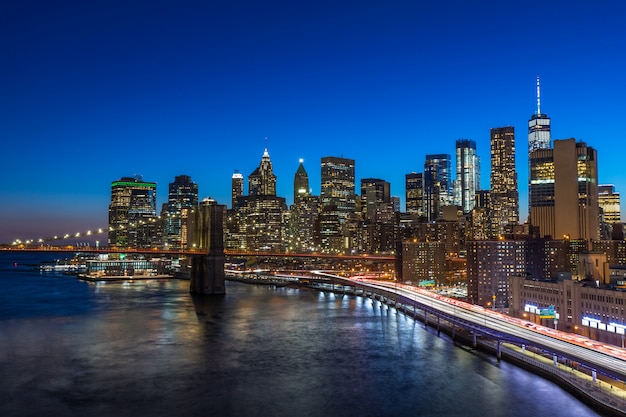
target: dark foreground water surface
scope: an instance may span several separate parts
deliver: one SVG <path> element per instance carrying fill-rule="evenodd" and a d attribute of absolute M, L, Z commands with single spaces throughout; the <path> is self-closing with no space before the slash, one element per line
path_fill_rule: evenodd
<path fill-rule="evenodd" d="M 225 297 L 191 298 L 187 281 L 150 281 L 97 284 L 78 281 L 75 276 L 40 272 L 28 266 L 45 258 L 41 255 L 0 253 L 0 416 L 428 416 L 594 416 L 599 415 L 555 385 L 505 362 L 498 363 L 493 357 L 454 345 L 448 338 L 434 334 L 410 318 L 369 299 L 303 290 L 228 283 Z"/>

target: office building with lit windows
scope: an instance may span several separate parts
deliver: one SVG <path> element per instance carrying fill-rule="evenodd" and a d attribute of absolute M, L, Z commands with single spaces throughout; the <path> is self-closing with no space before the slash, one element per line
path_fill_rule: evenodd
<path fill-rule="evenodd" d="M 410 281 L 416 284 L 422 281 L 434 281 L 434 284 L 444 284 L 446 276 L 446 260 L 444 246 L 444 242 L 432 241 L 404 241 L 402 244 L 402 281 Z"/>
<path fill-rule="evenodd" d="M 530 175 L 529 203 L 533 230 L 541 237 L 550 237 L 554 239 L 599 240 L 599 214 L 597 176 L 597 155 L 595 149 L 589 147 L 583 142 L 576 142 L 574 138 L 573 139 L 555 140 L 553 149 L 538 149 L 532 152 L 530 160 Z"/>
<path fill-rule="evenodd" d="M 541 107 L 540 84 L 539 77 L 537 77 L 537 110 L 535 114 L 533 114 L 528 122 L 528 154 L 530 155 L 534 150 L 541 149 L 549 149 L 551 144 L 551 119 L 545 114 L 541 113 Z"/>
<path fill-rule="evenodd" d="M 356 208 L 355 175 L 355 160 L 339 157 L 322 157 L 321 162 L 321 204 L 322 208 L 319 226 L 319 233 L 320 251 L 337 253 L 346 252 L 352 249 L 354 240 L 353 225 Z"/>
<path fill-rule="evenodd" d="M 289 211 L 289 251 L 303 253 L 313 252 L 317 249 L 315 229 L 316 222 L 320 213 L 320 200 L 319 196 L 310 195 L 309 190 L 309 186 L 308 175 L 304 167 L 302 158 L 300 159 L 298 167 L 294 176 L 294 201 Z"/>
<path fill-rule="evenodd" d="M 423 206 L 424 202 L 424 192 L 423 173 L 417 173 L 413 172 L 405 175 L 405 207 L 406 213 L 413 214 L 420 216 L 424 216 L 424 210 Z"/>
<path fill-rule="evenodd" d="M 623 240 L 623 227 L 621 223 L 621 213 L 620 194 L 615 191 L 615 186 L 610 184 L 606 185 L 598 185 L 598 203 L 600 211 L 600 238 L 603 240 Z"/>
<path fill-rule="evenodd" d="M 231 208 L 235 208 L 237 204 L 238 199 L 244 195 L 244 176 L 238 171 L 236 169 L 231 178 Z"/>
<path fill-rule="evenodd" d="M 441 217 L 444 206 L 451 205 L 453 201 L 452 190 L 451 167 L 451 159 L 449 154 L 431 154 L 425 156 L 424 173 L 424 210 L 428 221 L 434 221 Z"/>
<path fill-rule="evenodd" d="M 108 245 L 114 247 L 147 248 L 161 245 L 156 236 L 156 182 L 144 182 L 141 177 L 124 177 L 111 183 L 111 201 L 109 207 L 109 222 Z"/>
<path fill-rule="evenodd" d="M 188 238 L 187 220 L 192 210 L 196 208 L 198 204 L 198 185 L 192 181 L 190 176 L 185 175 L 175 176 L 175 181 L 169 184 L 169 189 L 166 219 L 165 217 L 167 247 L 171 249 L 178 249 L 187 248 Z"/>
<path fill-rule="evenodd" d="M 514 127 L 508 125 L 507 127 L 493 128 L 490 131 L 491 169 L 490 182 L 491 186 L 489 214 L 490 218 L 490 238 L 497 238 L 511 232 L 512 228 L 519 223 L 519 202 L 517 176 L 515 161 L 515 140 Z"/>
<path fill-rule="evenodd" d="M 467 267 L 468 299 L 474 304 L 496 309 L 509 308 L 509 277 L 514 276 L 526 276 L 526 262 L 527 242 L 523 240 L 489 240 L 487 241 L 468 241 L 467 246 Z"/>
<path fill-rule="evenodd" d="M 293 199 L 294 203 L 301 198 L 309 195 L 309 184 L 308 175 L 304 167 L 303 163 L 303 159 L 300 159 L 298 168 L 294 176 L 294 190 Z"/>
<path fill-rule="evenodd" d="M 476 142 L 468 139 L 460 139 L 456 141 L 456 179 L 454 182 L 454 204 L 461 207 L 464 213 L 470 213 L 474 207 L 475 203 L 475 194 L 480 188 L 480 159 L 476 152 Z"/>

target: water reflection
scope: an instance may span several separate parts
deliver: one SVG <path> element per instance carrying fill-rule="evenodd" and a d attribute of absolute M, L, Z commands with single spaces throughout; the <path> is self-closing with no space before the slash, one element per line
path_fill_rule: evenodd
<path fill-rule="evenodd" d="M 458 348 L 449 340 L 426 331 L 422 325 L 378 301 L 311 291 L 227 283 L 227 295 L 206 297 L 190 296 L 187 281 L 156 281 L 98 284 L 87 284 L 70 277 L 42 277 L 21 272 L 17 277 L 2 270 L 3 299 L 11 299 L 12 309 L 3 308 L 0 323 L 0 390 L 3 394 L 0 416 L 54 415 L 59 416 L 170 416 L 174 415 L 265 416 L 503 416 L 595 416 L 594 412 L 554 385 L 531 374 L 468 349 Z M 42 294 L 57 294 L 45 307 L 41 307 Z M 26 296 L 14 291 L 17 284 Z"/>

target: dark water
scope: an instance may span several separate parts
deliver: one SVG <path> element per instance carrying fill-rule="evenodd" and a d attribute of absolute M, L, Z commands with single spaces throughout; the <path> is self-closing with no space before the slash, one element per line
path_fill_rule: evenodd
<path fill-rule="evenodd" d="M 41 256 L 0 253 L 0 416 L 422 416 L 592 416 L 599 415 L 556 386 L 505 362 L 498 364 L 492 357 L 455 346 L 450 340 L 423 329 L 423 325 L 372 300 L 300 290 L 228 283 L 226 297 L 191 298 L 186 281 L 155 281 L 97 284 L 81 282 L 73 276 L 40 272 L 23 265 L 40 261 Z"/>

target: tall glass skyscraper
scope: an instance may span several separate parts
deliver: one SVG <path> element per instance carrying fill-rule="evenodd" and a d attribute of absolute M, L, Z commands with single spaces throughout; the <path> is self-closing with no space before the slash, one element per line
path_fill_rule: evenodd
<path fill-rule="evenodd" d="M 198 206 L 198 185 L 192 181 L 190 176 L 185 175 L 175 176 L 175 181 L 169 184 L 169 190 L 167 207 L 166 230 L 167 241 L 169 248 L 178 249 L 187 247 L 188 239 L 187 220 L 192 210 Z"/>
<path fill-rule="evenodd" d="M 515 142 L 514 127 L 509 126 L 498 128 L 491 128 L 490 133 L 491 163 L 491 171 L 490 182 L 491 186 L 490 201 L 490 234 L 492 238 L 497 238 L 502 235 L 510 232 L 510 226 L 519 224 L 519 202 L 517 178 L 515 163 Z"/>
<path fill-rule="evenodd" d="M 432 154 L 426 156 L 426 160 L 424 166 L 424 210 L 429 222 L 439 218 L 442 213 L 443 207 L 452 204 L 451 158 L 449 154 Z"/>
<path fill-rule="evenodd" d="M 537 113 L 532 115 L 528 123 L 528 154 L 537 149 L 549 149 L 551 144 L 551 119 L 545 114 L 541 114 L 540 97 L 540 84 L 539 77 L 537 77 Z"/>
<path fill-rule="evenodd" d="M 532 190 L 533 186 L 530 181 L 530 172 L 534 169 L 531 165 L 531 156 L 534 151 L 540 149 L 550 149 L 551 145 L 551 119 L 545 114 L 541 114 L 541 107 L 540 84 L 539 77 L 537 77 L 537 112 L 533 114 L 528 122 L 528 147 L 529 171 L 528 196 L 528 219 L 529 223 L 532 223 L 531 214 L 531 207 L 541 203 L 533 200 L 536 193 L 533 194 Z"/>
<path fill-rule="evenodd" d="M 469 213 L 474 208 L 476 191 L 480 190 L 480 161 L 479 157 L 476 153 L 476 142 L 468 139 L 460 139 L 456 141 L 456 177 L 454 194 L 455 196 L 455 205 L 462 207 L 463 213 Z"/>

